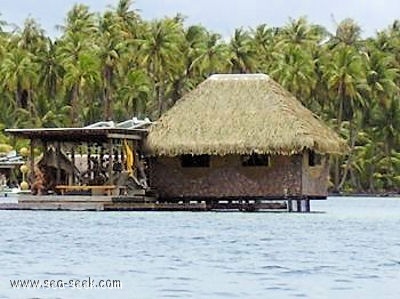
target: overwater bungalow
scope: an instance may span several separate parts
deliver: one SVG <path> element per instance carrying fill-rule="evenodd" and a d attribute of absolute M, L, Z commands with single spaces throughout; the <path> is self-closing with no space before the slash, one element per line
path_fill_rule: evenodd
<path fill-rule="evenodd" d="M 346 143 L 314 114 L 303 106 L 298 100 L 267 75 L 263 74 L 238 74 L 224 75 L 213 75 L 181 99 L 150 128 L 145 146 L 152 157 L 150 161 L 150 185 L 158 191 L 160 197 L 166 199 L 181 198 L 214 200 L 218 199 L 237 200 L 271 200 L 284 199 L 295 200 L 300 210 L 309 210 L 309 200 L 326 198 L 329 172 L 329 155 L 341 154 L 347 149 Z"/>

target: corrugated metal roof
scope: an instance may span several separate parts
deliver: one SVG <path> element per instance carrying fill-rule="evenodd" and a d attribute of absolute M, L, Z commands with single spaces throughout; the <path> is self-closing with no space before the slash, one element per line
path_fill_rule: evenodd
<path fill-rule="evenodd" d="M 143 134 L 147 132 L 148 127 L 152 122 L 147 118 L 144 120 L 140 120 L 134 117 L 133 119 L 118 123 L 114 123 L 113 121 L 107 122 L 99 122 L 83 127 L 61 128 L 38 128 L 16 129 L 6 129 L 5 132 L 23 138 L 47 140 L 72 141 L 103 141 L 111 138 L 142 139 Z"/>

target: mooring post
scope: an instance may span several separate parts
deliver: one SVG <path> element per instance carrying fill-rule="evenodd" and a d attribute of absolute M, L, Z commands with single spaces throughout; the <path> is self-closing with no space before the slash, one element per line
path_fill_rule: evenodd
<path fill-rule="evenodd" d="M 307 211 L 307 201 L 304 197 L 301 201 L 301 211 L 299 212 L 303 212 L 302 213 Z"/>
<path fill-rule="evenodd" d="M 305 213 L 310 212 L 310 201 L 308 197 L 306 197 L 296 200 L 297 202 L 297 212 L 301 213 Z"/>
<path fill-rule="evenodd" d="M 310 212 L 311 210 L 310 199 L 307 198 L 306 201 L 306 211 L 304 212 Z"/>
<path fill-rule="evenodd" d="M 287 206 L 288 212 L 293 212 L 293 203 L 291 198 L 288 198 L 287 201 Z"/>
<path fill-rule="evenodd" d="M 297 205 L 296 209 L 297 208 L 296 212 L 301 212 L 302 210 L 302 205 L 301 204 L 302 200 L 301 199 L 297 199 L 296 202 L 296 207 Z"/>

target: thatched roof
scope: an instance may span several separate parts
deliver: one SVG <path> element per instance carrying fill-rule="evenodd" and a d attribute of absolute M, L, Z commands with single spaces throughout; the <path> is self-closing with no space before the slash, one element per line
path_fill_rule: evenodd
<path fill-rule="evenodd" d="M 322 153 L 340 154 L 347 149 L 345 141 L 307 109 L 287 91 L 265 74 L 243 74 L 239 75 L 213 75 L 181 99 L 154 124 L 150 129 L 146 144 L 150 152 L 155 155 L 175 156 L 182 154 L 207 154 L 216 155 L 261 153 L 290 155 L 309 149 Z"/>

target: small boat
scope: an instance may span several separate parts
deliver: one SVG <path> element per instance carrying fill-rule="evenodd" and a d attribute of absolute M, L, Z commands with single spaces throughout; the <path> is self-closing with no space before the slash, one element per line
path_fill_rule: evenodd
<path fill-rule="evenodd" d="M 7 186 L 3 186 L 1 187 L 0 188 L 0 196 L 2 197 L 15 196 L 22 193 L 26 193 L 23 191 L 18 187 L 12 187 L 12 188 Z"/>

